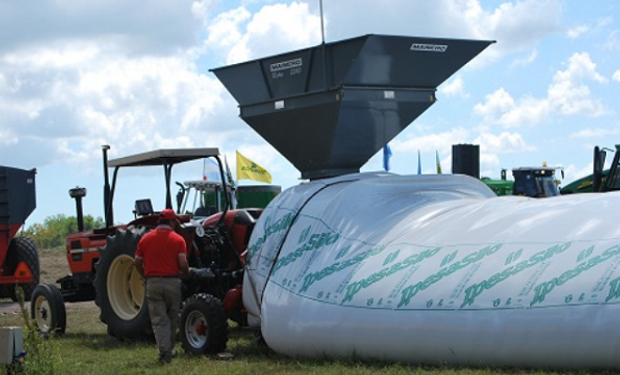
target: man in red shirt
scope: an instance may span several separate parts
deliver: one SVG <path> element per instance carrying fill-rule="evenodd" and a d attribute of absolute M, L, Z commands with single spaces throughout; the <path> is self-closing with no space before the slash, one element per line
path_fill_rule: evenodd
<path fill-rule="evenodd" d="M 173 210 L 165 209 L 160 214 L 158 226 L 141 238 L 136 251 L 134 264 L 138 271 L 146 280 L 146 297 L 148 305 L 150 318 L 159 351 L 159 360 L 161 364 L 170 363 L 176 352 L 173 348 L 176 334 L 177 322 L 181 306 L 182 290 L 181 277 L 189 277 L 185 239 L 174 231 L 180 224 L 177 216 Z"/>

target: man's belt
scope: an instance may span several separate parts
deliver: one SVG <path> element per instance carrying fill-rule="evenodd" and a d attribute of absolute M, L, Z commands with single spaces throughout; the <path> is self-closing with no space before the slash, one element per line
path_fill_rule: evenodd
<path fill-rule="evenodd" d="M 177 274 L 173 275 L 169 275 L 157 276 L 149 276 L 145 277 L 148 279 L 159 278 L 177 278 L 181 277 Z"/>

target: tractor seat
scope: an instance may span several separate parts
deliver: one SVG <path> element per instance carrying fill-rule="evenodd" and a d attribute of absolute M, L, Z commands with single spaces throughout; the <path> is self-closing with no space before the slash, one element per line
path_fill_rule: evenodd
<path fill-rule="evenodd" d="M 154 213 L 153 207 L 150 199 L 138 199 L 140 200 L 136 200 L 135 205 L 135 211 L 134 211 L 137 216 L 141 216 L 150 215 Z"/>
<path fill-rule="evenodd" d="M 193 216 L 196 217 L 207 217 L 212 215 L 216 213 L 217 211 L 215 207 L 207 207 L 201 206 L 196 209 Z"/>

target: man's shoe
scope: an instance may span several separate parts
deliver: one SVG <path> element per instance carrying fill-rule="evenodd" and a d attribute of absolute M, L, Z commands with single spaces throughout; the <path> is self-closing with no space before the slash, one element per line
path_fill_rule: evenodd
<path fill-rule="evenodd" d="M 157 362 L 161 365 L 171 363 L 172 359 L 172 356 L 169 354 L 160 354 L 159 361 Z"/>

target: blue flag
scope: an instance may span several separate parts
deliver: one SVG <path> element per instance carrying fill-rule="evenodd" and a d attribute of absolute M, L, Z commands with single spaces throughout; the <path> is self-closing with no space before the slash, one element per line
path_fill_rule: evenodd
<path fill-rule="evenodd" d="M 391 149 L 390 149 L 389 145 L 385 145 L 383 148 L 383 167 L 385 171 L 389 171 L 390 169 L 390 164 L 389 162 L 392 155 Z"/>

